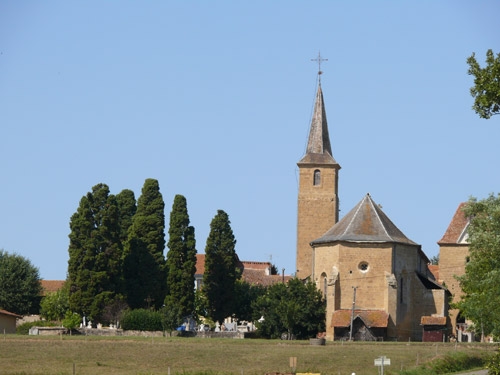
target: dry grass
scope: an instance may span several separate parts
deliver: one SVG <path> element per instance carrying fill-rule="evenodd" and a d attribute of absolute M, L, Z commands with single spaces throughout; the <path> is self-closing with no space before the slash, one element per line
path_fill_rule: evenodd
<path fill-rule="evenodd" d="M 264 374 L 270 372 L 290 372 L 289 357 L 297 357 L 297 372 L 314 372 L 326 375 L 346 375 L 354 372 L 358 375 L 377 374 L 377 369 L 374 365 L 374 359 L 382 355 L 391 359 L 391 366 L 384 369 L 387 375 L 394 374 L 403 369 L 409 369 L 446 353 L 456 351 L 472 353 L 476 352 L 493 351 L 497 346 L 476 344 L 422 343 L 349 343 L 327 342 L 327 346 L 311 346 L 308 341 L 247 340 L 227 339 L 167 338 L 131 338 L 117 337 L 109 338 L 87 337 L 52 337 L 7 335 L 0 337 L 0 374 L 73 374 L 73 365 L 77 374 L 169 374 L 202 374 L 207 375 L 226 374 L 243 375 Z"/>

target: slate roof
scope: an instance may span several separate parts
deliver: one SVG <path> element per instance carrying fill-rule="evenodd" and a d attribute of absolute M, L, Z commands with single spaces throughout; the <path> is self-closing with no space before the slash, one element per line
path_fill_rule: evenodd
<path fill-rule="evenodd" d="M 466 233 L 467 228 L 469 224 L 469 220 L 465 216 L 463 210 L 464 206 L 468 203 L 462 201 L 459 205 L 445 233 L 442 238 L 438 243 L 439 245 L 448 244 L 461 244 L 465 245 L 467 244 L 464 240 L 464 236 Z"/>
<path fill-rule="evenodd" d="M 361 319 L 368 328 L 383 328 L 387 327 L 389 317 L 388 313 L 382 310 L 354 310 L 354 320 L 358 318 Z M 351 323 L 352 310 L 343 309 L 345 310 L 337 310 L 332 314 L 331 327 L 349 327 Z"/>
<path fill-rule="evenodd" d="M 417 245 L 417 244 L 404 235 L 373 200 L 368 193 L 357 205 L 327 232 L 321 237 L 311 242 L 311 245 L 336 242 L 342 241 L 347 242 L 389 243 L 400 243 L 404 244 Z"/>
<path fill-rule="evenodd" d="M 340 167 L 333 157 L 329 135 L 326 114 L 321 86 L 320 84 L 317 91 L 315 104 L 310 129 L 306 153 L 298 164 L 306 163 L 309 164 L 331 164 Z"/>

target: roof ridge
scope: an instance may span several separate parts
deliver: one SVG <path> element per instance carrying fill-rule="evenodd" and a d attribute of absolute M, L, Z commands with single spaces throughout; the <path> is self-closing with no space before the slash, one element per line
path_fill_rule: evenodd
<path fill-rule="evenodd" d="M 366 198 L 366 195 L 358 204 L 358 206 L 354 213 L 350 219 L 350 220 L 344 231 L 343 230 L 342 235 L 344 235 L 350 230 L 351 226 L 355 219 L 357 215 L 363 204 L 363 202 Z"/>
<path fill-rule="evenodd" d="M 390 239 L 394 241 L 395 240 L 388 232 L 386 227 L 380 217 L 380 215 L 378 207 L 376 206 L 369 193 L 367 193 L 367 197 L 369 198 L 369 201 L 374 211 L 379 222 L 385 233 Z"/>

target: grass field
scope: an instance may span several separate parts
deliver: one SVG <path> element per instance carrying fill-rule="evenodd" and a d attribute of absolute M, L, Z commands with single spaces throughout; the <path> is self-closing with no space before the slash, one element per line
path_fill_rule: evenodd
<path fill-rule="evenodd" d="M 0 374 L 73 374 L 73 368 L 76 374 L 200 374 L 207 375 L 226 374 L 243 375 L 264 374 L 274 372 L 290 372 L 290 357 L 297 357 L 297 372 L 312 372 L 324 375 L 349 375 L 354 372 L 358 375 L 378 374 L 378 368 L 374 366 L 374 359 L 383 355 L 391 359 L 391 365 L 385 368 L 385 375 L 396 374 L 402 369 L 409 369 L 437 357 L 453 352 L 481 353 L 487 351 L 493 352 L 498 346 L 489 344 L 415 343 L 351 343 L 327 342 L 327 346 L 313 346 L 307 341 L 250 340 L 233 339 L 165 338 L 95 337 L 61 337 L 5 335 L 0 337 Z"/>

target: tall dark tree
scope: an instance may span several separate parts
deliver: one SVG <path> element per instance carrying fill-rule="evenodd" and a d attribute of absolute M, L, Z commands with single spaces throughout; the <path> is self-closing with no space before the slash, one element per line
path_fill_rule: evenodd
<path fill-rule="evenodd" d="M 120 238 L 123 244 L 127 241 L 128 235 L 128 231 L 132 223 L 133 217 L 137 210 L 137 206 L 134 191 L 127 189 L 123 189 L 120 193 L 116 195 L 116 198 L 118 205 L 120 216 L 119 214 L 120 226 Z"/>
<path fill-rule="evenodd" d="M 124 271 L 128 303 L 131 308 L 138 308 L 161 307 L 164 302 L 166 285 L 164 252 L 165 246 L 165 236 L 164 232 L 165 226 L 164 203 L 158 181 L 154 179 L 146 179 L 142 189 L 142 193 L 137 202 L 137 209 L 128 232 L 128 238 L 125 248 L 125 258 Z"/>
<path fill-rule="evenodd" d="M 235 288 L 235 284 L 241 275 L 240 269 L 238 267 L 239 262 L 235 250 L 236 241 L 231 227 L 228 215 L 223 210 L 219 210 L 210 225 L 210 232 L 207 241 L 205 251 L 205 269 L 203 281 L 203 293 L 205 294 L 207 302 L 207 310 L 209 317 L 216 321 L 222 322 L 226 317 L 231 316 L 234 312 Z"/>
<path fill-rule="evenodd" d="M 169 239 L 167 245 L 169 249 L 166 262 L 167 268 L 167 295 L 165 299 L 165 305 L 167 309 L 178 312 L 178 318 L 179 320 L 188 315 L 194 314 L 195 292 L 194 286 L 196 267 L 195 229 L 190 225 L 186 199 L 183 195 L 175 195 L 174 202 L 170 216 Z"/>
<path fill-rule="evenodd" d="M 41 287 L 39 273 L 38 269 L 26 258 L 16 254 L 10 254 L 5 251 L 0 249 L 0 308 L 16 314 L 38 313 L 38 302 L 40 301 Z"/>
<path fill-rule="evenodd" d="M 108 186 L 102 183 L 93 187 L 92 191 L 82 198 L 76 213 L 72 215 L 70 223 L 70 239 L 68 268 L 69 296 L 70 309 L 81 315 L 85 315 L 91 319 L 99 321 L 105 306 L 115 300 L 121 298 L 120 292 L 122 288 L 122 255 L 123 251 L 120 239 L 119 211 L 115 196 L 110 194 Z"/>

